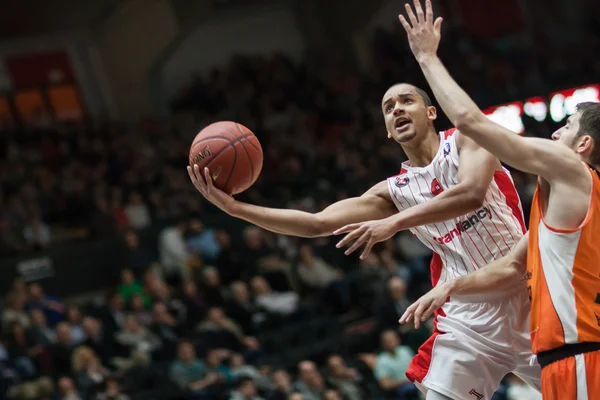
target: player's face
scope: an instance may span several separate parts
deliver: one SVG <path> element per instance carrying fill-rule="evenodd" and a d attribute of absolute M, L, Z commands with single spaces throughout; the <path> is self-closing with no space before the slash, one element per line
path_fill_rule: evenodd
<path fill-rule="evenodd" d="M 581 116 L 579 112 L 578 112 L 568 118 L 566 124 L 562 127 L 553 133 L 552 139 L 574 149 L 578 131 L 579 131 L 579 120 Z"/>
<path fill-rule="evenodd" d="M 427 107 L 423 99 L 411 85 L 402 84 L 391 87 L 385 94 L 382 100 L 382 108 L 388 137 L 393 139 L 400 144 L 407 143 L 416 138 L 423 137 L 427 132 L 429 128 L 429 124 L 436 118 L 436 112 L 434 107 Z"/>

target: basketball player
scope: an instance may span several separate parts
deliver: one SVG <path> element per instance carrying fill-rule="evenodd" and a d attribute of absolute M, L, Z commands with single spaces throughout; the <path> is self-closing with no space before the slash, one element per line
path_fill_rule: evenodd
<path fill-rule="evenodd" d="M 486 118 L 475 104 L 450 76 L 436 54 L 440 38 L 441 18 L 434 22 L 430 0 L 426 0 L 426 11 L 424 15 L 419 0 L 415 0 L 416 17 L 410 6 L 406 7 L 410 23 L 402 16 L 398 17 L 407 32 L 411 48 L 444 111 L 465 136 L 470 137 L 511 166 L 538 176 L 538 185 L 532 203 L 529 231 L 509 254 L 472 274 L 438 286 L 410 307 L 400 321 L 423 320 L 450 297 L 520 287 L 524 276 L 531 299 L 531 335 L 533 350 L 542 368 L 542 395 L 545 400 L 583 400 L 599 398 L 600 394 L 600 269 L 600 249 L 597 238 L 600 227 L 600 111 L 600 103 L 581 103 L 565 125 L 552 135 L 553 141 L 519 136 Z"/>
<path fill-rule="evenodd" d="M 306 237 L 331 235 L 336 229 L 352 223 L 389 218 L 386 222 L 392 229 L 390 236 L 400 227 L 410 230 L 435 253 L 431 266 L 433 284 L 449 281 L 470 273 L 507 254 L 526 231 L 519 199 L 508 172 L 501 167 L 499 161 L 454 129 L 438 134 L 435 129 L 436 110 L 426 92 L 408 84 L 396 84 L 384 94 L 381 104 L 388 136 L 402 146 L 410 161 L 403 164 L 399 175 L 378 183 L 361 196 L 340 201 L 315 214 L 294 210 L 273 209 L 239 202 L 213 186 L 208 168 L 201 172 L 197 165 L 187 170 L 196 188 L 210 201 L 226 213 L 277 233 Z M 540 366 L 530 366 L 531 348 L 527 325 L 529 306 L 526 293 L 503 293 L 494 298 L 481 298 L 478 303 L 469 303 L 457 298 L 445 305 L 435 334 L 423 345 L 407 372 L 409 379 L 418 383 L 421 390 L 427 393 L 427 399 L 489 399 L 505 375 L 512 371 L 535 387 L 539 387 Z"/>

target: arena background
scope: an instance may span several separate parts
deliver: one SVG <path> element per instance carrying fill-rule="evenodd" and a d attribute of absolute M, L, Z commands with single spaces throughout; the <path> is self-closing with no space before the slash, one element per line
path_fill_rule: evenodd
<path fill-rule="evenodd" d="M 339 199 L 358 194 L 384 177 L 396 174 L 404 158 L 400 146 L 387 140 L 379 108 L 380 97 L 389 85 L 404 80 L 428 89 L 396 19 L 404 1 L 314 0 L 133 0 L 55 1 L 25 0 L 0 4 L 0 288 L 2 295 L 2 334 L 0 343 L 1 393 L 4 397 L 52 399 L 254 398 L 283 399 L 294 392 L 304 393 L 304 399 L 360 399 L 403 398 L 382 389 L 371 371 L 381 350 L 379 334 L 387 328 L 399 333 L 403 344 L 414 351 L 429 334 L 430 324 L 419 331 L 396 325 L 398 312 L 430 287 L 428 269 L 429 252 L 406 231 L 380 246 L 366 261 L 344 256 L 332 239 L 302 240 L 274 235 L 246 225 L 215 210 L 192 187 L 185 171 L 189 144 L 199 129 L 216 120 L 237 120 L 256 132 L 265 152 L 264 168 L 258 183 L 239 198 L 260 205 L 317 211 Z M 577 101 L 600 101 L 600 3 L 593 0 L 438 0 L 433 5 L 445 19 L 440 55 L 454 77 L 489 115 L 519 134 L 547 137 L 573 112 Z M 177 369 L 177 348 L 183 340 L 192 343 L 202 364 L 188 376 Z M 508 377 L 496 395 L 497 399 L 538 399 L 514 377 Z M 536 181 L 530 175 L 512 173 L 526 213 Z M 194 381 L 218 370 L 221 377 L 206 389 L 189 394 L 183 374 Z M 450 127 L 442 114 L 436 123 L 438 131 Z"/>

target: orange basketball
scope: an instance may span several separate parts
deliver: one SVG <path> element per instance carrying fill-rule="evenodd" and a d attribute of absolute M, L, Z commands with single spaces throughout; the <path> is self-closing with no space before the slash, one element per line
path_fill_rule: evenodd
<path fill-rule="evenodd" d="M 207 126 L 198 133 L 192 143 L 189 153 L 189 163 L 191 167 L 196 163 L 203 174 L 204 167 L 208 167 L 213 180 L 213 184 L 218 188 L 229 194 L 234 195 L 242 192 L 249 188 L 257 179 L 262 169 L 263 161 L 263 152 L 259 141 L 252 131 L 240 124 L 229 121 L 220 121 Z"/>

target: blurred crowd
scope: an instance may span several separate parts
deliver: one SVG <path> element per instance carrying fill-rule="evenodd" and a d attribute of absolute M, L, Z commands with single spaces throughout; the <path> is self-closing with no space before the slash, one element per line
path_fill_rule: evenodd
<path fill-rule="evenodd" d="M 428 288 L 428 251 L 408 232 L 380 245 L 365 261 L 346 256 L 334 247 L 335 237 L 307 241 L 271 234 L 254 227 L 231 229 L 205 219 L 216 212 L 192 187 L 185 172 L 189 143 L 199 129 L 216 120 L 237 120 L 253 130 L 260 139 L 265 157 L 263 171 L 256 185 L 238 197 L 261 205 L 317 211 L 337 200 L 359 194 L 377 182 L 396 173 L 404 157 L 398 145 L 386 139 L 380 113 L 380 96 L 392 84 L 400 80 L 427 87 L 399 32 L 376 31 L 372 39 L 371 70 L 361 74 L 337 67 L 326 58 L 310 54 L 298 64 L 283 56 L 234 58 L 228 66 L 196 79 L 172 104 L 175 116 L 167 123 L 148 119 L 133 127 L 112 123 L 85 123 L 59 126 L 46 121 L 32 127 L 9 129 L 0 136 L 0 256 L 14 256 L 79 240 L 121 236 L 127 247 L 129 263 L 122 272 L 122 281 L 100 301 L 69 302 L 44 292 L 42 285 L 17 280 L 3 302 L 0 359 L 2 389 L 15 398 L 80 400 L 87 399 L 217 398 L 234 399 L 330 399 L 417 398 L 415 390 L 403 377 L 409 360 L 432 328 L 398 327 L 396 321 L 412 300 Z M 552 52 L 542 33 L 536 33 L 534 49 L 481 41 L 463 35 L 449 22 L 440 55 L 455 78 L 483 107 L 546 93 L 565 86 L 590 83 L 600 75 L 598 23 L 590 23 L 582 47 L 555 48 Z M 499 399 L 533 399 L 518 379 L 510 376 L 497 395 Z M 526 211 L 536 181 L 516 171 L 513 176 Z M 157 247 L 144 247 L 137 236 L 141 230 L 162 226 Z M 554 129 L 550 123 L 526 120 L 527 135 L 546 136 Z M 436 125 L 440 131 L 449 127 L 442 115 Z"/>

